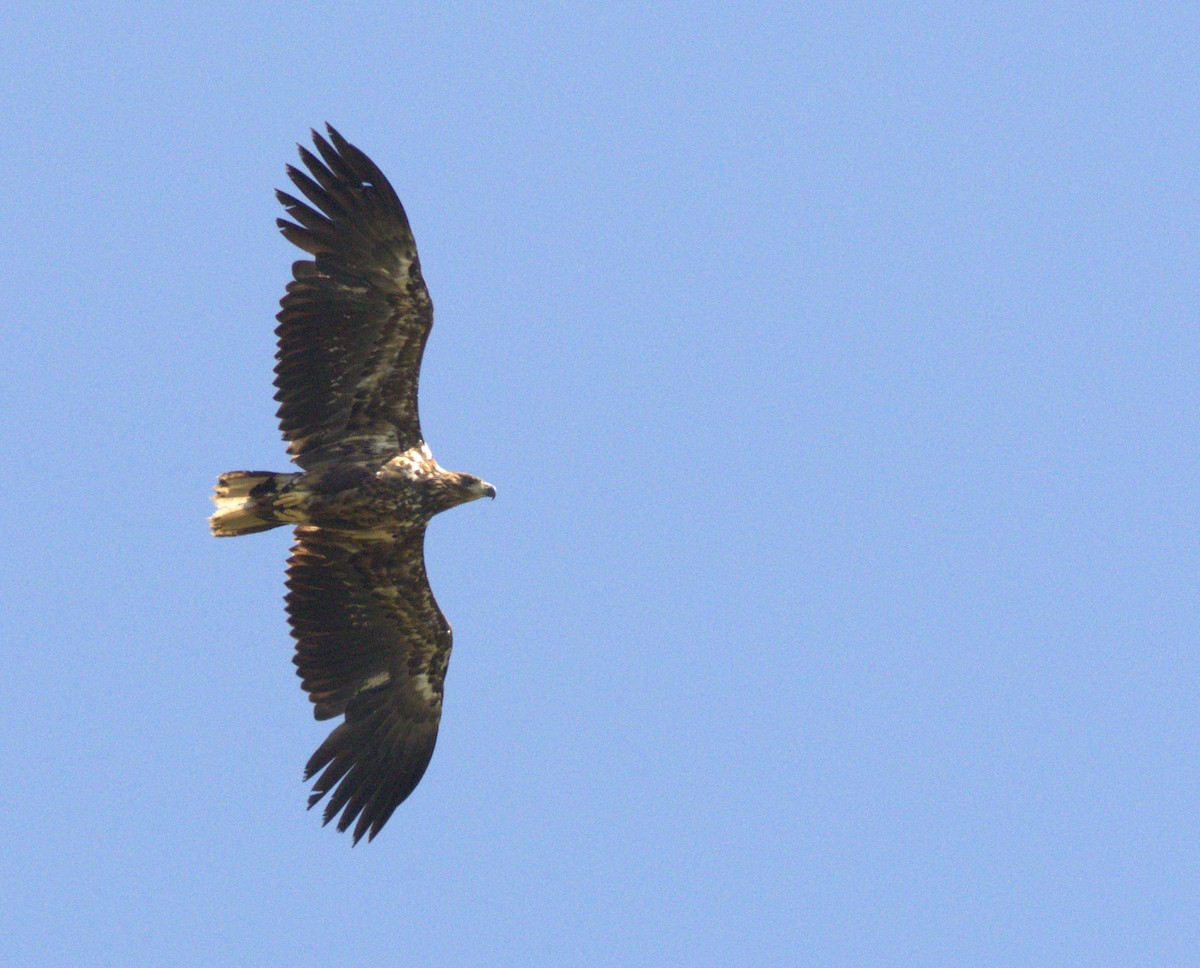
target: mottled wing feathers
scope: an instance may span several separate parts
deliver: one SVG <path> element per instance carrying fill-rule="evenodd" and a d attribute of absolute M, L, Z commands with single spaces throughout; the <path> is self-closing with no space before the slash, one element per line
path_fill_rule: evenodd
<path fill-rule="evenodd" d="M 325 823 L 338 816 L 339 831 L 353 826 L 355 843 L 365 834 L 371 839 L 419 782 L 432 756 L 440 720 L 444 677 L 451 649 L 451 632 L 434 599 L 426 576 L 423 554 L 423 527 L 393 540 L 359 540 L 313 527 L 300 527 L 289 564 L 287 607 L 297 645 L 294 661 L 318 719 L 346 715 L 309 761 L 305 779 L 316 777 L 310 807 L 329 794 L 324 816 Z"/>
<path fill-rule="evenodd" d="M 330 462 L 382 462 L 422 441 L 416 399 L 421 358 L 432 323 L 432 305 L 421 275 L 415 244 L 403 207 L 384 175 L 364 153 L 328 127 L 328 139 L 312 132 L 319 157 L 301 146 L 300 155 L 308 172 L 289 166 L 288 174 L 304 201 L 280 191 L 276 194 L 292 220 L 277 220 L 283 236 L 314 258 L 297 262 L 277 316 L 279 345 L 275 381 L 281 427 L 294 461 L 308 470 Z"/>

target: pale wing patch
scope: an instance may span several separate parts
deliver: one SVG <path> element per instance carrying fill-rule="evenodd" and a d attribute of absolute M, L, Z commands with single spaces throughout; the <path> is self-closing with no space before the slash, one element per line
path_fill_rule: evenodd
<path fill-rule="evenodd" d="M 428 446 L 424 442 L 407 450 L 388 461 L 379 472 L 379 476 L 396 475 L 415 480 L 425 478 L 444 472 L 434 459 Z"/>
<path fill-rule="evenodd" d="M 416 673 L 410 677 L 410 682 L 414 691 L 432 706 L 440 705 L 441 701 L 441 696 L 439 692 L 435 690 L 427 674 L 423 673 Z"/>
<path fill-rule="evenodd" d="M 366 679 L 358 689 L 358 693 L 360 693 L 383 686 L 391 681 L 391 674 L 387 671 L 383 671 Z"/>

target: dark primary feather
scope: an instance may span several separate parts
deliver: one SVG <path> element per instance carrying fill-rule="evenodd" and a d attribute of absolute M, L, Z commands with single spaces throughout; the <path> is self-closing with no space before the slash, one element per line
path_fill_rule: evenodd
<path fill-rule="evenodd" d="M 323 815 L 326 823 L 341 813 L 337 826 L 344 831 L 354 823 L 354 841 L 373 838 L 420 780 L 432 755 L 440 720 L 443 683 L 451 648 L 451 631 L 429 588 L 423 557 L 423 526 L 392 539 L 357 540 L 315 527 L 300 527 L 289 563 L 287 609 L 297 645 L 294 663 L 320 720 L 344 713 L 346 717 L 308 761 L 306 779 L 316 776 L 310 806 L 331 795 Z"/>
<path fill-rule="evenodd" d="M 332 461 L 381 462 L 421 442 L 417 400 L 419 365 L 432 323 L 432 305 L 420 271 L 415 243 L 402 205 L 384 175 L 368 157 L 328 126 L 329 141 L 313 131 L 319 157 L 301 146 L 300 155 L 309 173 L 288 166 L 288 175 L 306 202 L 280 191 L 277 195 L 293 221 L 277 220 L 283 235 L 315 258 L 296 262 L 279 314 L 276 382 L 280 423 L 294 461 L 307 470 Z"/>

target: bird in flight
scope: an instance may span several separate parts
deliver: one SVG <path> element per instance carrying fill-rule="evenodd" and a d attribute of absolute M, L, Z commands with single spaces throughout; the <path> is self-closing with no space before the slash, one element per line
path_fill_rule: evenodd
<path fill-rule="evenodd" d="M 418 373 L 432 322 L 432 304 L 420 270 L 414 239 L 401 201 L 378 167 L 329 125 L 326 137 L 313 131 L 316 153 L 299 147 L 306 172 L 289 165 L 286 173 L 303 199 L 276 192 L 289 217 L 277 223 L 284 237 L 310 256 L 295 262 L 278 315 L 275 385 L 281 429 L 299 473 L 236 471 L 219 475 L 210 524 L 214 536 L 236 536 L 293 525 L 295 541 L 288 564 L 286 605 L 296 649 L 293 660 L 318 720 L 344 717 L 307 762 L 305 780 L 314 780 L 309 807 L 328 797 L 323 822 L 337 818 L 337 829 L 373 839 L 422 778 L 433 753 L 441 716 L 444 681 L 452 643 L 451 629 L 435 601 L 424 567 L 424 535 L 429 520 L 441 511 L 496 493 L 494 487 L 477 477 L 440 468 L 422 437 L 418 414 Z"/>

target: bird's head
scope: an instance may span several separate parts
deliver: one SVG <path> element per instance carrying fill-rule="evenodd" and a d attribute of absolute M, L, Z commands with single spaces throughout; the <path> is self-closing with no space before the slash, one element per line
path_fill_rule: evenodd
<path fill-rule="evenodd" d="M 494 499 L 496 495 L 496 490 L 494 486 L 475 476 L 464 474 L 455 474 L 458 480 L 458 490 L 462 496 L 462 503 L 486 497 Z"/>
<path fill-rule="evenodd" d="M 467 474 L 443 471 L 426 481 L 427 499 L 432 506 L 432 513 L 437 513 L 484 497 L 495 498 L 496 488 L 477 477 Z"/>

